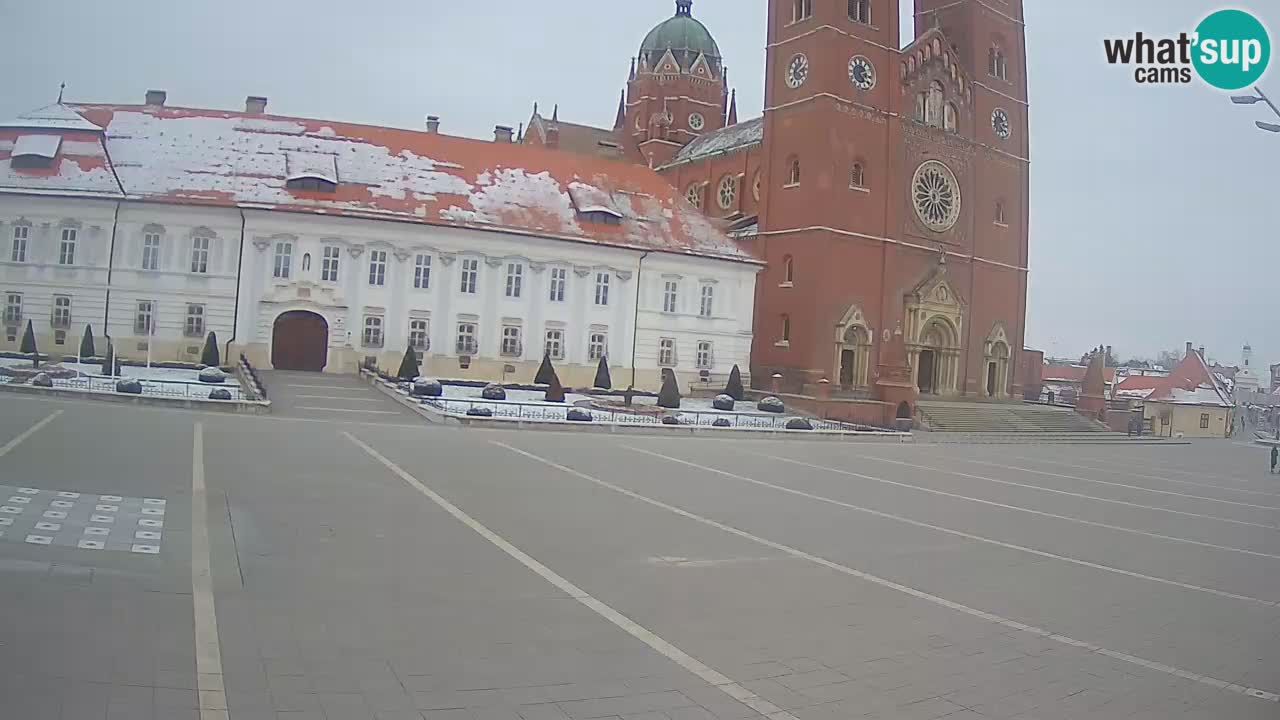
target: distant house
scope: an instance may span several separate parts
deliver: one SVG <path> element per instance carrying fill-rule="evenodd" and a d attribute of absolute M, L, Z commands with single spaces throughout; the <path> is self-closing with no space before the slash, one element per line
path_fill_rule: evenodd
<path fill-rule="evenodd" d="M 1234 404 L 1227 386 L 1211 370 L 1200 353 L 1189 349 L 1184 360 L 1165 378 L 1159 378 L 1143 402 L 1145 416 L 1152 419 L 1153 428 L 1158 435 L 1166 437 L 1228 437 L 1231 430 Z"/>
<path fill-rule="evenodd" d="M 1060 404 L 1074 405 L 1080 394 L 1087 367 L 1079 364 L 1045 363 L 1041 374 L 1043 388 L 1041 396 L 1042 400 L 1049 401 L 1051 392 L 1053 402 Z M 1104 373 L 1105 390 L 1103 395 L 1110 400 L 1116 377 L 1116 368 L 1105 368 Z"/>

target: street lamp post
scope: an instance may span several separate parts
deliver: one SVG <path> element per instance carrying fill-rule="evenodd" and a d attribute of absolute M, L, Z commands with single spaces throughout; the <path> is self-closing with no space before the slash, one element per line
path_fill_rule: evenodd
<path fill-rule="evenodd" d="M 1256 96 L 1250 95 L 1241 95 L 1231 96 L 1231 101 L 1236 104 L 1243 105 L 1252 105 L 1263 101 L 1273 112 L 1280 119 L 1280 109 L 1263 93 L 1259 87 L 1255 86 L 1254 89 Z M 1259 121 L 1255 121 L 1255 125 L 1260 129 L 1273 133 L 1280 133 L 1280 124 Z"/>

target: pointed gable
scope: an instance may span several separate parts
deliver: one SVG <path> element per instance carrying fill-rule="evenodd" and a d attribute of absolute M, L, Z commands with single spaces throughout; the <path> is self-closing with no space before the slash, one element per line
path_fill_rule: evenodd
<path fill-rule="evenodd" d="M 1173 369 L 1168 377 L 1161 378 L 1147 398 L 1150 401 L 1179 404 L 1202 405 L 1224 407 L 1234 406 L 1226 389 L 1210 370 L 1201 355 L 1193 350 Z"/>
<path fill-rule="evenodd" d="M 714 75 L 706 56 L 700 53 L 690 68 L 689 72 L 696 77 L 709 80 L 714 79 Z"/>
<path fill-rule="evenodd" d="M 654 70 L 655 74 L 678 74 L 682 71 L 679 64 L 671 50 L 667 49 L 656 64 Z"/>

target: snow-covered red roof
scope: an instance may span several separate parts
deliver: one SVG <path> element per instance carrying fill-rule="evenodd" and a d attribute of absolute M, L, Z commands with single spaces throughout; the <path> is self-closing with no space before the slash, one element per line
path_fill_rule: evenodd
<path fill-rule="evenodd" d="M 113 173 L 103 146 L 101 133 L 96 127 L 94 132 L 72 129 L 34 129 L 0 126 L 0 192 L 21 192 L 27 194 L 46 194 L 79 197 L 98 197 L 121 198 L 121 189 Z M 52 158 L 48 167 L 15 168 L 9 160 L 13 155 L 33 155 Z"/>
<path fill-rule="evenodd" d="M 1056 365 L 1046 363 L 1043 367 L 1041 377 L 1043 381 L 1066 382 L 1078 383 L 1083 382 L 1087 369 L 1085 365 Z M 1104 368 L 1104 383 L 1109 384 L 1115 383 L 1116 368 Z"/>
<path fill-rule="evenodd" d="M 0 121 L 0 128 L 12 128 L 46 130 L 66 130 L 90 132 L 96 133 L 101 132 L 101 128 L 87 120 L 69 106 L 60 103 L 56 103 L 51 105 L 24 113 L 11 121 Z"/>
<path fill-rule="evenodd" d="M 130 199 L 176 203 L 274 209 L 487 229 L 632 248 L 759 262 L 683 198 L 662 177 L 643 165 L 510 143 L 497 143 L 417 131 L 328 121 L 209 110 L 151 106 L 67 105 L 94 127 L 104 129 L 111 166 L 99 142 L 95 152 L 74 132 L 62 131 L 63 145 L 54 180 L 26 170 L 12 170 L 6 160 L 19 131 L 0 128 L 0 191 L 59 190 L 97 186 L 104 179 Z M 603 201 L 621 217 L 618 223 L 597 222 L 579 215 L 571 194 Z M 331 176 L 336 171 L 336 192 L 286 189 L 289 176 Z"/>
<path fill-rule="evenodd" d="M 1115 386 L 1113 394 L 1117 397 L 1134 398 L 1147 398 L 1164 379 L 1163 377 L 1152 376 L 1130 375 Z"/>
<path fill-rule="evenodd" d="M 1214 375 L 1198 352 L 1192 351 L 1173 369 L 1168 377 L 1156 378 L 1159 382 L 1147 397 L 1149 401 L 1177 404 L 1204 405 L 1223 407 L 1233 407 L 1229 392 Z"/>

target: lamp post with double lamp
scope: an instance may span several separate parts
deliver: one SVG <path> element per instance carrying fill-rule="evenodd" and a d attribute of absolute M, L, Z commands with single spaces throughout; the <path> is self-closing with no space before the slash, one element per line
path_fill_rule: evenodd
<path fill-rule="evenodd" d="M 1252 105 L 1263 101 L 1280 119 L 1280 109 L 1263 93 L 1259 87 L 1255 86 L 1254 91 L 1257 95 L 1239 95 L 1231 96 L 1231 101 L 1236 104 L 1243 105 Z M 1280 133 L 1280 124 L 1259 121 L 1255 121 L 1255 125 L 1262 130 L 1274 133 Z"/>

